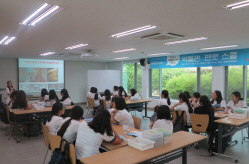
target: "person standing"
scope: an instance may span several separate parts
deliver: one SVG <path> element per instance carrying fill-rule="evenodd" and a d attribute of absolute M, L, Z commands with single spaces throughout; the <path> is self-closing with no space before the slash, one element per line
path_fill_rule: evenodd
<path fill-rule="evenodd" d="M 6 103 L 7 105 L 11 99 L 10 98 L 10 94 L 11 96 L 12 92 L 16 91 L 15 90 L 12 84 L 12 81 L 7 81 L 7 85 L 6 92 L 7 96 Z"/>

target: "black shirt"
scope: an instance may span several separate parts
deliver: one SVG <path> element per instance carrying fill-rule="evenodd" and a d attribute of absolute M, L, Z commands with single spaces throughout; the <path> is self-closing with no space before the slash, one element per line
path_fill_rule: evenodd
<path fill-rule="evenodd" d="M 214 130 L 214 109 L 212 108 L 211 112 L 204 106 L 198 106 L 200 107 L 196 107 L 194 110 L 194 113 L 197 114 L 208 114 L 209 116 L 209 123 L 208 127 L 206 131 L 209 132 L 213 132 Z"/>

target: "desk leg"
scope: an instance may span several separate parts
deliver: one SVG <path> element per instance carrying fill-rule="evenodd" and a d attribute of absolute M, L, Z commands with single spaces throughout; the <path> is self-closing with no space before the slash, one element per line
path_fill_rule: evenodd
<path fill-rule="evenodd" d="M 182 147 L 182 164 L 187 164 L 187 150 L 185 146 L 183 149 Z"/>
<path fill-rule="evenodd" d="M 249 139 L 249 122 L 248 125 L 248 129 L 247 133 L 248 131 L 248 136 L 243 138 L 245 139 L 243 140 L 248 139 Z"/>
<path fill-rule="evenodd" d="M 145 116 L 143 116 L 143 118 L 146 117 L 146 118 L 150 118 L 152 117 L 148 117 L 147 114 L 147 102 L 145 102 Z"/>
<path fill-rule="evenodd" d="M 220 123 L 218 123 L 218 153 L 222 154 L 222 124 Z"/>

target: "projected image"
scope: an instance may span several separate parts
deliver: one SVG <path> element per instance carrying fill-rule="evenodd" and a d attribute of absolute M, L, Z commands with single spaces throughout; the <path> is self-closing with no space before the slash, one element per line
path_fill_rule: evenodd
<path fill-rule="evenodd" d="M 61 90 L 64 89 L 64 84 L 57 84 L 57 90 Z"/>
<path fill-rule="evenodd" d="M 39 84 L 30 84 L 30 90 L 33 91 L 41 91 L 40 86 Z"/>
<path fill-rule="evenodd" d="M 56 68 L 47 68 L 47 81 L 50 82 L 58 82 L 58 69 Z"/>
<path fill-rule="evenodd" d="M 29 85 L 25 84 L 21 84 L 19 88 L 19 90 L 28 91 L 29 91 Z"/>
<path fill-rule="evenodd" d="M 57 84 L 48 84 L 48 90 L 56 90 L 57 88 Z"/>
<path fill-rule="evenodd" d="M 43 88 L 48 89 L 48 84 L 39 84 L 40 90 L 45 89 Z"/>
<path fill-rule="evenodd" d="M 19 77 L 20 83 L 37 82 L 46 82 L 46 75 L 47 71 L 46 68 L 20 68 L 19 71 Z"/>

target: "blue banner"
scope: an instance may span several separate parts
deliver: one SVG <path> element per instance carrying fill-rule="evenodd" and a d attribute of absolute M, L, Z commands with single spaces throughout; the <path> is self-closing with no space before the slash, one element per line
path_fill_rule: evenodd
<path fill-rule="evenodd" d="M 173 68 L 194 67 L 198 67 L 219 66 L 240 65 L 249 65 L 249 49 L 239 49 L 235 50 L 223 51 L 214 52 L 200 53 L 192 54 L 180 55 L 172 56 L 168 56 L 152 58 L 147 58 L 150 63 L 150 67 L 151 69 L 158 68 Z"/>

